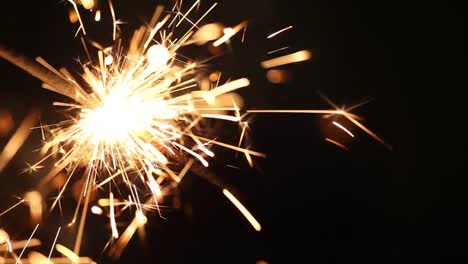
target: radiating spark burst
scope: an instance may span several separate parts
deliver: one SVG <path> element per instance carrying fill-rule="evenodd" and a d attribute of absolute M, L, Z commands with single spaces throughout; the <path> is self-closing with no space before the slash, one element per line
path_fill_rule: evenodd
<path fill-rule="evenodd" d="M 63 68 L 58 70 L 39 57 L 34 63 L 9 51 L 0 46 L 0 56 L 19 66 L 44 82 L 43 87 L 69 98 L 73 102 L 54 102 L 55 106 L 65 108 L 71 118 L 55 125 L 43 126 L 50 135 L 41 152 L 44 156 L 38 163 L 29 166 L 31 171 L 42 168 L 44 161 L 53 157 L 58 157 L 53 168 L 41 181 L 38 188 L 50 182 L 64 169 L 69 174 L 51 208 L 56 207 L 72 179 L 82 173 L 84 178 L 78 206 L 70 225 L 79 224 L 73 251 L 57 243 L 56 249 L 72 261 L 79 261 L 79 254 L 87 212 L 104 214 L 100 207 L 90 205 L 90 194 L 106 187 L 108 200 L 99 199 L 98 206 L 109 207 L 110 225 L 115 246 L 111 248 L 110 254 L 118 257 L 136 231 L 147 222 L 145 214 L 150 210 L 159 209 L 158 200 L 165 192 L 161 186 L 163 182 L 179 183 L 195 162 L 209 167 L 209 159 L 215 155 L 210 146 L 220 146 L 243 153 L 249 164 L 253 166 L 252 156 L 266 157 L 245 147 L 244 137 L 249 125 L 243 118 L 249 113 L 303 113 L 344 116 L 378 141 L 383 142 L 378 136 L 361 124 L 356 116 L 343 110 L 251 110 L 241 115 L 241 107 L 233 92 L 250 84 L 248 79 L 242 78 L 219 85 L 222 74 L 218 74 L 206 90 L 200 83 L 198 73 L 204 62 L 187 59 L 180 51 L 182 47 L 193 44 L 203 45 L 212 41 L 209 45 L 218 46 L 227 42 L 238 32 L 247 27 L 247 22 L 243 22 L 232 28 L 221 28 L 216 24 L 209 24 L 199 28 L 199 24 L 217 4 L 213 5 L 194 22 L 188 18 L 190 11 L 199 8 L 200 1 L 196 1 L 183 13 L 181 2 L 177 1 L 171 13 L 164 14 L 162 7 L 158 7 L 148 25 L 136 30 L 128 45 L 122 45 L 117 36 L 117 25 L 122 23 L 116 18 L 111 0 L 109 3 L 113 24 L 113 38 L 116 42 L 115 46 L 105 48 L 96 43 L 81 38 L 89 62 L 82 63 L 82 76 L 75 76 Z M 215 140 L 198 126 L 202 119 L 213 119 L 238 123 L 241 128 L 240 143 L 233 145 Z M 310 51 L 305 50 L 261 62 L 261 66 L 267 69 L 311 59 Z M 261 231 L 261 225 L 230 191 L 224 188 L 223 193 L 242 213 L 257 231 Z M 120 235 L 116 223 L 116 211 L 122 212 L 131 207 L 135 208 L 135 218 Z M 12 140 L 14 147 L 6 148 L 0 158 L 0 172 L 28 135 L 22 132 L 21 138 Z M 78 3 L 89 9 L 95 5 L 94 1 L 67 1 L 72 4 L 80 25 L 77 31 L 87 35 L 79 11 Z M 115 198 L 112 190 L 123 184 L 126 188 L 127 196 Z M 182 32 L 174 31 L 184 21 L 191 29 Z M 142 193 L 152 195 L 151 199 L 141 202 Z M 99 9 L 94 19 L 99 22 L 103 17 Z M 97 48 L 96 57 L 92 53 L 88 43 Z M 269 36 L 270 38 L 293 27 L 291 26 Z M 34 115 L 27 123 L 30 128 L 35 121 Z M 80 203 L 83 210 L 79 217 Z M 268 54 L 286 49 L 282 48 Z"/>
<path fill-rule="evenodd" d="M 89 61 L 82 64 L 83 73 L 77 78 L 64 69 L 57 70 L 40 57 L 32 68 L 27 62 L 19 66 L 44 81 L 43 87 L 61 94 L 73 100 L 72 102 L 55 102 L 54 106 L 66 108 L 72 118 L 55 125 L 47 126 L 49 137 L 41 151 L 45 155 L 38 163 L 28 166 L 33 170 L 40 168 L 45 160 L 57 156 L 54 168 L 41 180 L 39 187 L 50 182 L 62 170 L 69 171 L 68 177 L 50 209 L 57 205 L 71 181 L 78 173 L 84 173 L 84 185 L 81 192 L 84 198 L 79 201 L 83 208 L 73 252 L 78 255 L 89 202 L 90 193 L 97 187 L 109 187 L 110 222 L 113 238 L 119 238 L 115 217 L 117 209 L 112 190 L 122 183 L 126 186 L 129 197 L 127 205 L 135 206 L 139 220 L 147 207 L 140 202 L 142 188 L 136 185 L 136 180 L 141 181 L 150 192 L 157 207 L 157 199 L 161 192 L 160 183 L 169 180 L 178 183 L 181 179 L 173 165 L 186 156 L 191 156 L 205 167 L 209 166 L 208 159 L 215 155 L 209 146 L 220 145 L 244 153 L 251 164 L 251 155 L 264 156 L 260 153 L 243 148 L 241 144 L 235 146 L 196 134 L 203 131 L 197 128 L 202 119 L 216 119 L 244 124 L 235 99 L 228 102 L 223 98 L 238 89 L 250 85 L 249 79 L 242 78 L 219 85 L 220 79 L 208 90 L 202 90 L 197 81 L 198 68 L 204 63 L 189 60 L 178 52 L 180 48 L 191 43 L 203 43 L 203 34 L 194 34 L 202 20 L 217 4 L 212 5 L 194 24 L 187 16 L 200 1 L 196 1 L 184 15 L 171 17 L 171 13 L 164 15 L 161 7 L 157 7 L 150 24 L 137 30 L 126 48 L 119 43 L 110 48 L 99 48 L 94 60 L 87 43 L 83 41 Z M 233 28 L 224 28 L 224 34 L 212 40 L 214 46 L 222 45 L 247 25 L 243 22 Z M 180 18 L 175 27 L 188 20 L 191 28 L 185 32 L 172 31 L 166 27 L 173 22 Z M 75 1 L 70 0 L 80 21 L 80 30 L 86 35 L 85 28 Z M 72 226 L 78 219 L 79 205 L 71 222 Z M 34 220 L 39 218 L 38 212 L 32 210 Z M 38 201 L 39 193 L 34 191 L 34 202 Z M 88 1 L 86 6 L 88 10 L 92 3 Z M 113 15 L 114 29 L 117 22 Z M 181 170 L 186 173 L 188 166 Z M 139 226 L 143 221 L 136 221 Z M 109 2 L 113 14 L 113 7 Z"/>

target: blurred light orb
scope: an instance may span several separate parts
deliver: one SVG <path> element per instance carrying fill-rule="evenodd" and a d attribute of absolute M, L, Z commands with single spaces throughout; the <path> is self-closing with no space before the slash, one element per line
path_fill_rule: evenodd
<path fill-rule="evenodd" d="M 76 9 L 70 9 L 69 14 L 69 20 L 72 24 L 77 23 L 79 19 L 78 20 L 78 16 L 75 10 Z"/>
<path fill-rule="evenodd" d="M 101 215 L 103 214 L 103 210 L 98 206 L 94 206 L 91 208 L 91 212 L 96 215 Z"/>
<path fill-rule="evenodd" d="M 0 109 L 0 136 L 3 136 L 7 134 L 13 129 L 14 125 L 14 123 L 12 115 L 9 111 Z"/>
<path fill-rule="evenodd" d="M 8 242 L 9 241 L 9 237 L 7 232 L 2 229 L 0 229 L 0 245 L 2 245 Z"/>
<path fill-rule="evenodd" d="M 147 59 L 150 65 L 157 68 L 161 68 L 166 66 L 168 61 L 169 61 L 170 57 L 169 50 L 168 52 L 167 48 L 162 45 L 157 44 L 150 47 L 147 52 Z"/>
<path fill-rule="evenodd" d="M 107 55 L 109 56 L 106 56 L 104 62 L 106 63 L 104 64 L 108 66 L 111 65 L 113 62 L 113 56 L 111 55 Z"/>
<path fill-rule="evenodd" d="M 278 84 L 287 82 L 289 79 L 288 73 L 286 71 L 277 69 L 273 69 L 268 71 L 266 76 L 269 81 L 274 84 Z"/>
<path fill-rule="evenodd" d="M 81 3 L 85 9 L 89 10 L 93 8 L 95 4 L 94 0 L 81 0 Z"/>
<path fill-rule="evenodd" d="M 209 41 L 215 40 L 221 37 L 222 37 L 223 33 L 224 27 L 222 24 L 218 23 L 210 23 L 199 28 L 199 30 L 194 34 L 192 38 L 194 42 L 198 45 L 202 45 Z"/>

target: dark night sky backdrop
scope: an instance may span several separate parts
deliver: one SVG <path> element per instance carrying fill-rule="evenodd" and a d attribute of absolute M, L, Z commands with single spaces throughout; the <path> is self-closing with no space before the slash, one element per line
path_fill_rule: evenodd
<path fill-rule="evenodd" d="M 355 112 L 365 117 L 366 124 L 394 146 L 392 152 L 357 130 L 358 138 L 350 144 L 351 152 L 347 153 L 324 141 L 323 137 L 338 134 L 323 128 L 330 125 L 317 116 L 299 115 L 256 115 L 252 130 L 255 148 L 270 155 L 266 160 L 256 160 L 260 169 L 237 171 L 224 167 L 222 158 L 212 167 L 230 186 L 234 186 L 242 199 L 264 226 L 264 231 L 256 234 L 214 186 L 191 174 L 181 189 L 185 210 L 171 210 L 166 213 L 167 219 L 163 220 L 154 215 L 148 228 L 148 241 L 145 246 L 134 240 L 118 263 L 253 263 L 261 258 L 273 263 L 367 263 L 436 262 L 444 260 L 444 256 L 467 257 L 463 211 L 467 199 L 464 190 L 467 183 L 460 173 L 452 175 L 452 166 L 437 171 L 436 163 L 441 163 L 434 150 L 448 139 L 441 133 L 447 126 L 449 116 L 442 113 L 426 114 L 431 107 L 440 108 L 443 104 L 443 95 L 456 95 L 458 78 L 464 74 L 462 68 L 454 67 L 462 47 L 463 19 L 457 8 L 446 3 L 391 1 L 286 1 L 272 0 L 250 1 L 222 1 L 210 19 L 232 24 L 251 18 L 244 46 L 236 42 L 228 59 L 235 76 L 247 75 L 253 84 L 241 93 L 252 108 L 309 109 L 328 107 L 316 92 L 321 91 L 339 104 L 352 105 L 368 97 L 375 99 Z M 5 1 L 0 8 L 0 42 L 32 57 L 40 55 L 53 65 L 75 67 L 71 59 L 81 54 L 80 42 L 73 38 L 77 26 L 68 23 L 67 9 L 63 3 L 49 1 Z M 40 88 L 40 82 L 5 62 L 0 60 L 0 108 L 12 111 L 18 123 L 32 105 L 46 106 L 57 96 Z M 289 44 L 296 50 L 307 48 L 313 51 L 312 61 L 286 67 L 295 76 L 289 84 L 271 85 L 259 65 L 267 51 Z M 137 18 L 147 19 L 151 14 L 156 2 L 147 0 L 134 1 L 116 0 L 117 15 L 131 23 L 123 28 L 127 35 L 140 22 Z M 27 183 L 16 183 L 28 177 L 15 175 L 32 156 L 29 149 L 22 149 L 7 171 L 1 174 L 0 196 L 11 202 L 12 189 L 28 187 Z M 83 255 L 98 256 L 109 233 L 105 220 L 92 216 Z M 291 24 L 296 28 L 272 40 L 265 40 L 267 34 Z M 101 31 L 91 29 L 91 35 L 99 41 Z M 192 211 L 192 218 L 187 217 L 183 211 Z M 12 203 L 1 201 L 1 209 Z M 15 194 L 19 195 L 26 189 L 19 189 Z M 206 7 L 210 1 L 202 1 Z"/>

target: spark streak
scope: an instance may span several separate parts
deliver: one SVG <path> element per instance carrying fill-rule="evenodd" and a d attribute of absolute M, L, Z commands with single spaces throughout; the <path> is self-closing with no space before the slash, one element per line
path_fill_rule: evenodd
<path fill-rule="evenodd" d="M 269 35 L 267 38 L 270 39 L 274 37 L 283 32 L 293 28 L 292 24 L 291 26 L 289 26 L 280 30 Z"/>
<path fill-rule="evenodd" d="M 343 149 L 344 150 L 349 151 L 349 149 L 344 145 L 339 142 L 338 142 L 335 140 L 329 138 L 325 138 L 326 141 L 335 145 Z"/>
<path fill-rule="evenodd" d="M 354 136 L 349 130 L 339 123 L 335 121 L 332 122 L 333 124 L 334 125 L 342 130 L 352 137 L 354 137 Z"/>
<path fill-rule="evenodd" d="M 251 213 L 247 210 L 243 204 L 239 202 L 239 201 L 229 190 L 225 189 L 223 189 L 223 193 L 237 208 L 244 216 L 249 222 L 256 231 L 261 231 L 261 229 L 262 229 L 260 224 Z"/>
<path fill-rule="evenodd" d="M 51 256 L 56 243 L 61 230 L 61 227 L 59 227 L 55 237 L 51 248 L 48 256 L 48 264 L 50 263 Z"/>
<path fill-rule="evenodd" d="M 25 199 L 21 199 L 20 201 L 8 208 L 1 213 L 0 212 L 0 217 L 4 215 L 18 206 L 24 203 L 25 201 Z"/>
<path fill-rule="evenodd" d="M 266 68 L 271 68 L 280 66 L 288 64 L 306 61 L 312 58 L 312 54 L 311 52 L 306 50 L 302 50 L 291 54 L 264 61 L 261 64 L 262 67 L 268 69 Z"/>
<path fill-rule="evenodd" d="M 17 260 L 16 263 L 17 264 L 21 261 L 21 258 L 29 244 L 36 231 L 39 226 L 39 224 L 37 224 L 30 236 L 26 243 Z"/>
<path fill-rule="evenodd" d="M 118 238 L 119 235 L 117 230 L 115 218 L 114 207 L 114 197 L 112 192 L 110 192 L 110 198 L 109 196 L 110 202 L 110 214 L 111 224 L 112 234 L 114 238 Z"/>

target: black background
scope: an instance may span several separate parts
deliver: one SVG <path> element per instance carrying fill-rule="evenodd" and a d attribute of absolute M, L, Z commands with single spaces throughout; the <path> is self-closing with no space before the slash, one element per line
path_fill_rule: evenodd
<path fill-rule="evenodd" d="M 166 220 L 151 215 L 147 242 L 133 240 L 118 263 L 253 263 L 262 259 L 270 263 L 358 263 L 445 262 L 447 256 L 458 257 L 461 262 L 468 253 L 464 220 L 466 173 L 455 169 L 453 156 L 467 144 L 451 130 L 461 130 L 463 119 L 455 123 L 449 121 L 458 110 L 455 101 L 463 86 L 457 83 L 465 73 L 462 65 L 464 22 L 460 8 L 446 3 L 391 1 L 222 1 L 207 21 L 221 21 L 230 26 L 246 19 L 251 20 L 246 36 L 247 44 L 241 44 L 239 38 L 235 39 L 227 60 L 234 65 L 229 68 L 234 76 L 247 76 L 253 84 L 241 92 L 250 108 L 297 109 L 329 108 L 316 92 L 321 91 L 338 104 L 350 106 L 370 97 L 372 102 L 355 111 L 365 118 L 365 124 L 393 146 L 392 152 L 354 127 L 357 139 L 347 143 L 352 151 L 346 152 L 324 141 L 324 137 L 347 138 L 319 116 L 299 115 L 256 115 L 252 127 L 254 148 L 268 154 L 268 159 L 256 159 L 258 169 L 250 170 L 241 159 L 215 158 L 213 169 L 236 193 L 263 225 L 263 232 L 257 233 L 224 198 L 217 188 L 195 175 L 190 175 L 181 187 L 183 205 L 181 210 L 166 210 Z M 1 4 L 0 42 L 30 57 L 41 56 L 54 65 L 76 67 L 72 59 L 82 55 L 79 40 L 74 38 L 76 27 L 68 22 L 67 11 L 69 6 L 59 1 L 7 1 Z M 4 61 L 0 61 L 0 108 L 10 110 L 18 124 L 32 105 L 38 105 L 49 111 L 48 105 L 58 96 L 40 88 L 40 82 Z M 258 62 L 268 58 L 266 52 L 289 44 L 293 50 L 310 49 L 314 59 L 305 63 L 285 67 L 293 76 L 292 81 L 281 86 L 268 83 Z M 27 149 L 34 144 L 32 139 L 18 154 L 7 170 L 0 174 L 1 209 L 12 203 L 11 195 L 19 195 L 34 185 L 18 173 L 33 156 Z M 110 233 L 105 219 L 91 217 L 85 237 L 82 255 L 90 256 L 104 263 L 110 262 L 101 251 Z M 141 22 L 149 18 L 155 5 L 154 0 L 128 1 L 122 0 L 115 3 L 118 16 L 130 22 L 122 27 L 127 35 Z M 108 41 L 108 29 L 102 25 L 90 30 L 92 39 Z M 21 218 L 15 222 L 20 228 L 11 233 L 24 238 L 32 231 Z M 45 242 L 50 240 L 60 223 L 52 221 L 49 228 L 41 231 Z M 295 28 L 267 41 L 267 34 L 292 24 Z M 224 162 L 242 166 L 241 172 L 227 167 Z M 453 145 L 460 149 L 452 151 L 443 151 L 438 148 Z M 441 154 L 452 161 L 438 169 L 442 163 Z M 16 226 L 3 219 L 0 225 Z M 205 1 L 202 6 L 206 9 L 211 1 Z M 0 141 L 3 145 L 9 137 L 3 137 Z M 446 102 L 451 108 L 443 109 Z"/>

